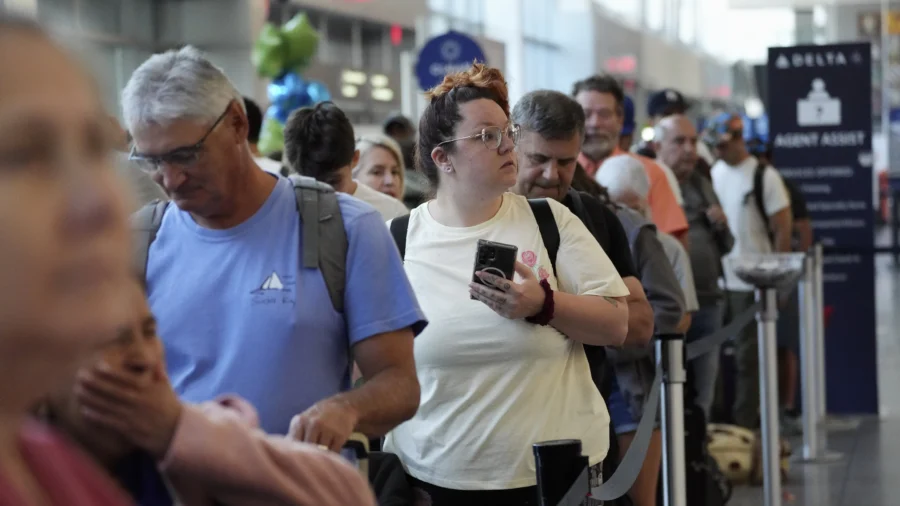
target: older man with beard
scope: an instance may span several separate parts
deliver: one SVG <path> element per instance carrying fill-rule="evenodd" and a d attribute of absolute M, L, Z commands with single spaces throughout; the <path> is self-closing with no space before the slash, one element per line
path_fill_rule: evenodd
<path fill-rule="evenodd" d="M 596 75 L 575 83 L 572 95 L 583 109 L 586 120 L 586 128 L 584 142 L 578 160 L 590 176 L 594 178 L 603 161 L 612 156 L 629 153 L 622 151 L 618 144 L 623 124 L 625 95 L 621 87 L 612 76 Z M 650 192 L 648 198 L 653 221 L 661 231 L 671 234 L 686 244 L 688 225 L 683 211 L 663 169 L 649 158 L 636 155 L 643 165 L 650 181 Z"/>

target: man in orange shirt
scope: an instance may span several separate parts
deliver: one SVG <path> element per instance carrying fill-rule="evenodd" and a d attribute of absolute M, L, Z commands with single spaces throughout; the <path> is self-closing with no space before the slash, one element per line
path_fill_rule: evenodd
<path fill-rule="evenodd" d="M 609 157 L 622 154 L 630 154 L 619 147 L 619 138 L 623 125 L 625 96 L 621 87 L 613 77 L 606 75 L 596 75 L 575 83 L 573 90 L 574 99 L 583 107 L 586 118 L 586 130 L 584 143 L 578 160 L 590 176 L 594 177 L 602 162 Z M 642 162 L 650 181 L 650 190 L 648 196 L 652 220 L 660 230 L 676 237 L 684 244 L 687 240 L 688 224 L 684 213 L 662 168 L 651 159 L 641 156 L 631 154 Z"/>

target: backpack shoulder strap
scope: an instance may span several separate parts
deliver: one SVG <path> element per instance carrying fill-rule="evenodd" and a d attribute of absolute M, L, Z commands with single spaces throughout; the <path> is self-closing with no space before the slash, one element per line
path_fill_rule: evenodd
<path fill-rule="evenodd" d="M 587 208 L 584 201 L 585 198 L 595 198 L 589 195 L 583 195 L 578 191 L 570 189 L 569 195 L 571 199 L 572 205 L 571 211 L 582 221 L 590 233 L 595 237 L 597 236 L 595 225 L 590 213 Z"/>
<path fill-rule="evenodd" d="M 529 205 L 535 217 L 544 245 L 547 250 L 550 257 L 551 264 L 555 275 L 556 269 L 556 261 L 558 252 L 560 245 L 560 236 L 558 226 L 549 203 L 546 199 L 529 199 Z"/>
<path fill-rule="evenodd" d="M 148 258 L 150 246 L 156 238 L 158 232 L 161 227 L 163 218 L 170 201 L 157 199 L 147 204 L 134 213 L 131 218 L 131 225 L 133 237 L 133 267 L 136 273 L 140 275 L 141 279 L 146 280 Z"/>
<path fill-rule="evenodd" d="M 290 179 L 292 183 L 301 220 L 302 242 L 301 260 L 303 268 L 316 268 L 321 271 L 334 308 L 338 313 L 343 313 L 346 276 L 346 265 L 348 242 L 336 193 L 332 187 L 308 177 L 291 174 Z"/>
<path fill-rule="evenodd" d="M 390 224 L 390 232 L 396 244 L 400 254 L 401 259 L 405 259 L 405 254 L 407 237 L 410 215 L 408 214 L 393 219 Z"/>
<path fill-rule="evenodd" d="M 759 162 L 754 172 L 753 188 L 752 189 L 755 204 L 766 228 L 766 232 L 770 239 L 770 241 L 773 239 L 770 227 L 770 221 L 765 209 L 764 192 L 764 178 L 766 166 L 763 162 Z"/>

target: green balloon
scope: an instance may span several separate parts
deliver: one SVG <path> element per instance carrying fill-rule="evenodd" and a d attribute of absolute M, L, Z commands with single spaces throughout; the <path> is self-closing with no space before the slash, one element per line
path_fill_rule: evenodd
<path fill-rule="evenodd" d="M 262 29 L 260 34 L 253 47 L 251 55 L 251 60 L 261 77 L 274 78 L 278 76 L 286 69 L 287 57 L 287 47 L 281 29 L 267 22 Z"/>
<path fill-rule="evenodd" d="M 274 118 L 270 117 L 266 117 L 263 124 L 258 144 L 258 148 L 262 154 L 269 155 L 283 150 L 284 146 L 284 126 Z"/>
<path fill-rule="evenodd" d="M 316 53 L 319 37 L 315 29 L 310 23 L 307 16 L 303 13 L 298 13 L 284 25 L 281 31 L 285 43 L 286 53 L 285 67 L 281 70 L 291 70 L 299 72 L 311 63 Z"/>

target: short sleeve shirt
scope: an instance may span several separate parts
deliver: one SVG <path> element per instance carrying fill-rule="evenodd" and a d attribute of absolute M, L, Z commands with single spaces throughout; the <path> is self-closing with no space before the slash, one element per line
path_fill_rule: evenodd
<path fill-rule="evenodd" d="M 735 166 L 729 165 L 722 160 L 717 161 L 711 171 L 713 186 L 728 221 L 729 228 L 735 240 L 733 249 L 723 259 L 726 290 L 748 292 L 753 290 L 752 286 L 742 281 L 735 275 L 728 259 L 750 253 L 772 253 L 772 246 L 765 223 L 762 218 L 753 195 L 754 174 L 759 160 L 751 156 Z M 773 167 L 766 167 L 763 174 L 763 201 L 766 215 L 770 217 L 792 205 L 789 196 L 781 177 Z"/>
<path fill-rule="evenodd" d="M 531 446 L 534 442 L 567 438 L 582 439 L 583 451 L 593 465 L 601 461 L 608 450 L 609 418 L 603 398 L 592 382 L 583 346 L 559 333 L 555 328 L 502 317 L 479 301 L 469 299 L 469 288 L 478 239 L 484 239 L 517 246 L 519 259 L 539 278 L 546 279 L 553 289 L 570 294 L 621 297 L 629 292 L 607 256 L 579 219 L 560 203 L 548 200 L 561 236 L 555 275 L 527 198 L 507 193 L 496 216 L 474 227 L 448 227 L 434 220 L 425 203 L 412 211 L 408 225 L 405 266 L 411 282 L 431 323 L 415 340 L 415 356 L 422 400 L 415 416 L 392 431 L 386 439 L 385 450 L 397 454 L 410 476 L 440 487 L 461 490 L 507 489 L 533 486 L 536 482 Z"/>
<path fill-rule="evenodd" d="M 173 204 L 168 207 L 156 240 L 151 245 L 147 271 L 148 299 L 165 346 L 169 376 L 176 391 L 187 402 L 200 403 L 224 394 L 239 394 L 258 409 L 261 426 L 268 433 L 286 434 L 291 418 L 320 400 L 350 388 L 350 348 L 371 336 L 412 327 L 415 332 L 424 328 L 425 320 L 406 277 L 399 254 L 380 214 L 368 204 L 338 192 L 337 196 L 348 240 L 344 314 L 335 312 L 320 270 L 301 268 L 302 235 L 294 191 L 290 180 L 279 176 L 274 189 L 262 207 L 247 221 L 227 230 L 205 229 Z"/>

